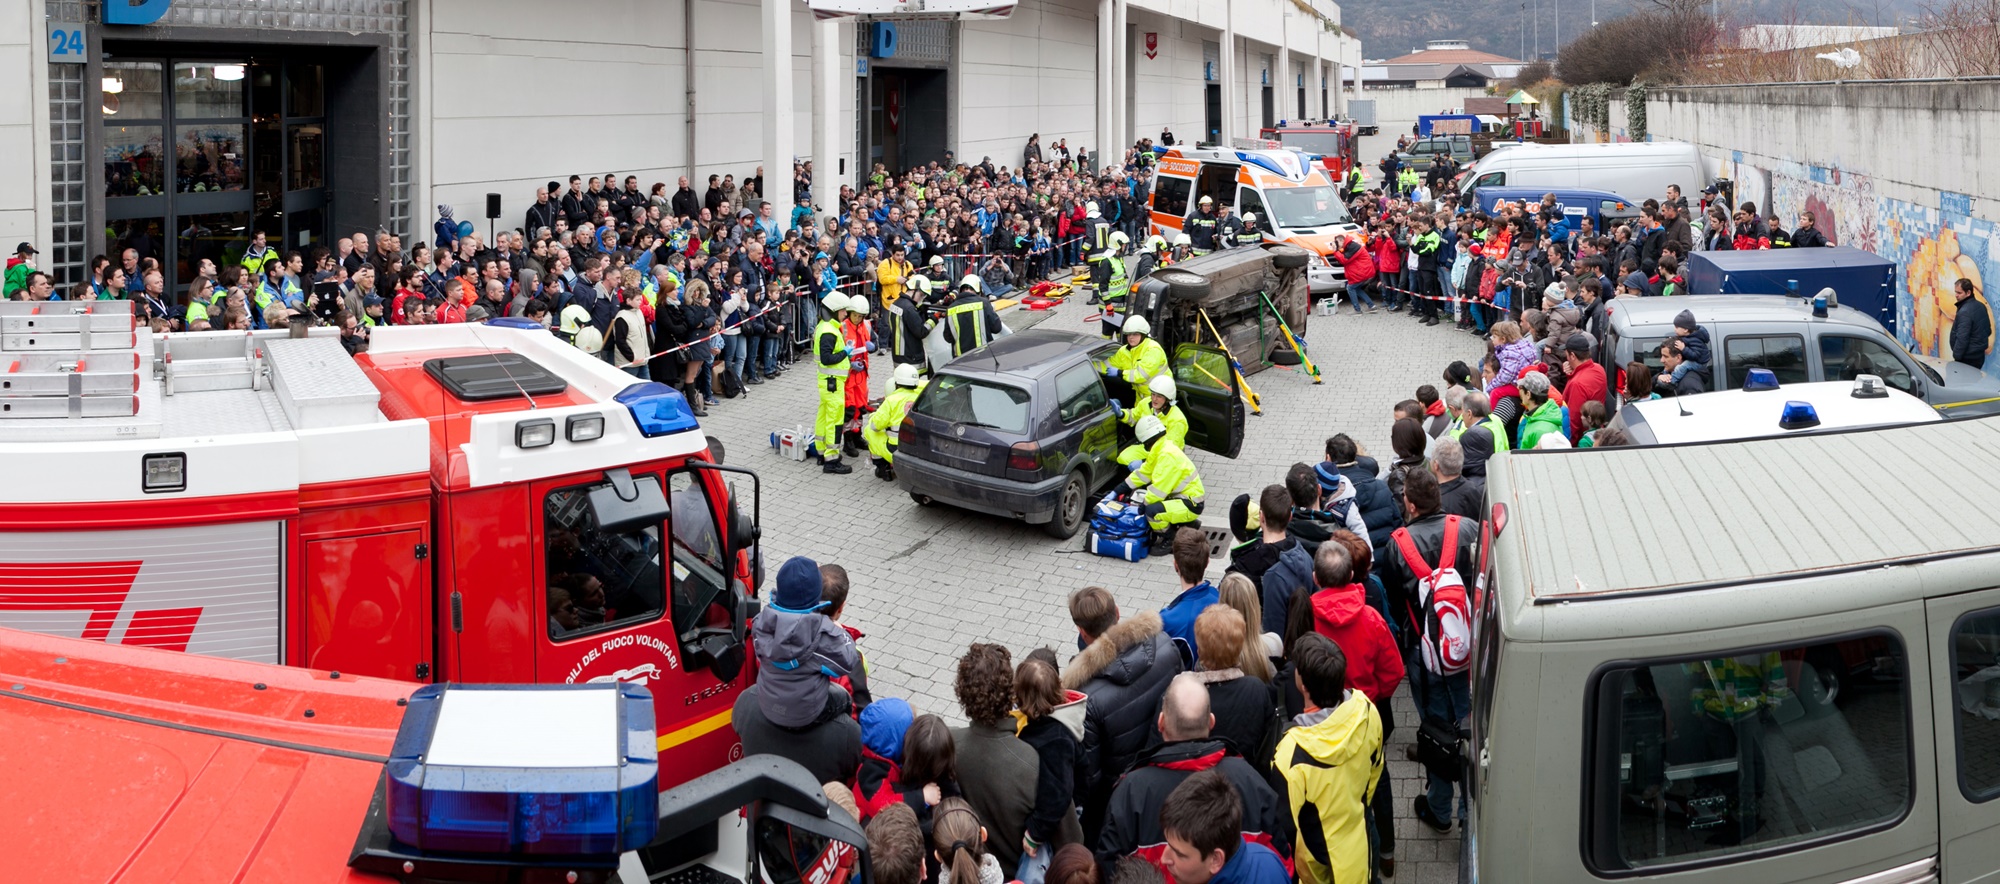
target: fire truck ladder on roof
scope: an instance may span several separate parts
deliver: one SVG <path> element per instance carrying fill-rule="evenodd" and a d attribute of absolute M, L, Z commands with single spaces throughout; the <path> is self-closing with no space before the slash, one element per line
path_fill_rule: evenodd
<path fill-rule="evenodd" d="M 132 301 L 45 302 L 0 302 L 0 419 L 46 418 L 127 417 L 137 414 L 141 381 L 139 341 Z"/>

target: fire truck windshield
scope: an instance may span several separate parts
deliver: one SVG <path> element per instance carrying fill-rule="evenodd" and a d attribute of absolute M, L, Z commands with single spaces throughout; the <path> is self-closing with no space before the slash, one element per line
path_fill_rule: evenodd
<path fill-rule="evenodd" d="M 1286 229 L 1306 229 L 1350 222 L 1350 216 L 1333 187 L 1326 185 L 1295 187 L 1266 187 L 1263 191 L 1268 210 L 1276 226 Z"/>

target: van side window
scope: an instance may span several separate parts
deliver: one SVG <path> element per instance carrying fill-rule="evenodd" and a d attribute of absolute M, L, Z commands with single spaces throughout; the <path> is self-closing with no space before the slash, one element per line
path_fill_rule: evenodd
<path fill-rule="evenodd" d="M 1506 174 L 1503 170 L 1479 175 L 1473 183 L 1471 187 L 1506 186 Z"/>
<path fill-rule="evenodd" d="M 2000 796 L 2000 608 L 1966 613 L 1952 628 L 1950 657 L 1954 690 L 1957 754 L 1961 790 L 1968 801 L 1985 802 Z"/>
<path fill-rule="evenodd" d="M 1822 842 L 1892 825 L 1906 814 L 1912 792 L 1906 665 L 1903 643 L 1891 633 L 1779 647 L 1717 650 L 1712 656 L 1650 661 L 1600 671 L 1593 680 L 1588 729 L 1586 861 L 1597 872 L 1722 864 L 1749 853 Z"/>
<path fill-rule="evenodd" d="M 1197 180 L 1197 201 L 1201 195 L 1212 197 L 1218 210 L 1223 206 L 1233 206 L 1236 193 L 1237 177 L 1240 167 L 1236 165 L 1205 164 L 1201 167 Z"/>
<path fill-rule="evenodd" d="M 1724 346 L 1727 367 L 1726 382 L 1720 389 L 1737 389 L 1741 387 L 1750 368 L 1759 367 L 1771 370 L 1780 384 L 1804 383 L 1810 379 L 1804 353 L 1803 337 L 1796 335 L 1772 335 L 1764 336 L 1734 335 L 1725 339 Z"/>
<path fill-rule="evenodd" d="M 1164 176 L 1159 176 L 1154 192 L 1152 211 L 1184 218 L 1187 211 L 1190 191 L 1192 182 L 1187 179 Z"/>
<path fill-rule="evenodd" d="M 1916 391 L 1915 383 L 1903 359 L 1880 342 L 1851 335 L 1822 334 L 1819 339 L 1819 347 L 1826 381 L 1850 381 L 1859 374 L 1872 374 L 1881 377 L 1888 386 L 1913 395 Z"/>
<path fill-rule="evenodd" d="M 1257 216 L 1260 227 L 1266 230 L 1272 229 L 1272 222 L 1267 213 L 1260 195 L 1257 191 L 1249 187 L 1240 187 L 1237 206 L 1237 214 L 1238 218 L 1247 213 L 1253 213 Z"/>
<path fill-rule="evenodd" d="M 597 527 L 586 498 L 591 489 L 607 486 L 606 482 L 560 488 L 547 494 L 544 504 L 545 582 L 549 638 L 557 640 L 655 619 L 662 613 L 665 591 L 664 574 L 661 564 L 661 525 L 655 523 L 613 531 Z M 634 476 L 637 483 L 660 484 L 658 476 Z"/>

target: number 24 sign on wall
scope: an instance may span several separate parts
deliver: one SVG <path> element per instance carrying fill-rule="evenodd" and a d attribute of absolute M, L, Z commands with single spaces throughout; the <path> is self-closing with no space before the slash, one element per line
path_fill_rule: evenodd
<path fill-rule="evenodd" d="M 82 64 L 87 62 L 86 43 L 82 26 L 51 22 L 49 34 L 49 61 L 53 63 L 69 63 Z"/>

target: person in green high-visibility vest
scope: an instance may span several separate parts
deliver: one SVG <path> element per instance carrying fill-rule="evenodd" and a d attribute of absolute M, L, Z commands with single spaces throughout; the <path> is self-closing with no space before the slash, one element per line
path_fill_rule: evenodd
<path fill-rule="evenodd" d="M 817 384 L 818 403 L 814 425 L 816 445 L 824 474 L 850 474 L 853 469 L 841 462 L 841 430 L 846 407 L 845 386 L 850 370 L 850 359 L 856 352 L 845 339 L 842 324 L 851 309 L 850 297 L 836 290 L 828 292 L 821 300 L 825 315 L 817 324 L 813 333 L 812 352 L 818 373 Z"/>
<path fill-rule="evenodd" d="M 1165 426 L 1168 440 L 1184 447 L 1188 428 L 1188 419 L 1176 403 L 1177 387 L 1171 375 L 1163 374 L 1152 378 L 1147 384 L 1150 395 L 1128 410 L 1115 399 L 1109 402 L 1119 420 L 1129 426 L 1135 426 L 1147 416 L 1158 416 Z M 1137 468 L 1147 455 L 1146 447 L 1139 443 L 1122 448 L 1115 457 L 1116 461 L 1129 470 Z"/>

